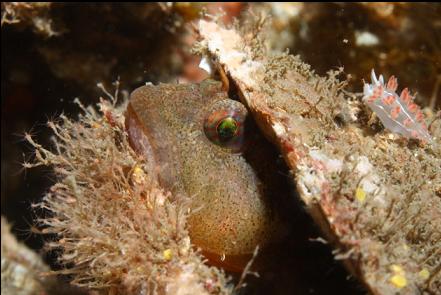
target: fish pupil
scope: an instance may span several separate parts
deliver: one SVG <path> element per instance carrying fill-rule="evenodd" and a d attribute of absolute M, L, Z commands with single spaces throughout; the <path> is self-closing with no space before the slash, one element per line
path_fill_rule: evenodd
<path fill-rule="evenodd" d="M 216 129 L 219 137 L 220 141 L 227 141 L 234 137 L 238 129 L 238 125 L 235 119 L 231 117 L 228 117 L 221 120 Z"/>

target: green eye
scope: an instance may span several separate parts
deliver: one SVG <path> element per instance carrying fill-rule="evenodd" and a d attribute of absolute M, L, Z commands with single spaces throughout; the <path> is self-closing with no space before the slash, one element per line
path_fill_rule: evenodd
<path fill-rule="evenodd" d="M 242 152 L 244 145 L 244 125 L 247 114 L 246 108 L 239 102 L 231 100 L 222 100 L 213 105 L 204 121 L 204 129 L 206 137 L 213 143 L 229 150 L 232 152 Z"/>
<path fill-rule="evenodd" d="M 219 137 L 219 140 L 223 142 L 227 141 L 234 137 L 238 130 L 238 125 L 235 119 L 231 117 L 226 117 L 228 118 L 223 119 L 218 125 L 216 129 Z"/>

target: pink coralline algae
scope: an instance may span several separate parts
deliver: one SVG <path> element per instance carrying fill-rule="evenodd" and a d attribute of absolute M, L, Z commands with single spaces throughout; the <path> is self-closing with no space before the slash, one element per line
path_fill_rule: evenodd
<path fill-rule="evenodd" d="M 364 83 L 364 95 L 363 100 L 378 117 L 386 128 L 391 131 L 402 135 L 408 138 L 413 138 L 428 142 L 432 140 L 426 125 L 424 116 L 418 105 L 413 102 L 413 98 L 407 88 L 403 89 L 400 95 L 395 92 L 398 86 L 397 79 L 392 75 L 385 86 L 383 75 L 381 75 L 377 78 L 373 69 L 371 75 L 371 84 Z"/>

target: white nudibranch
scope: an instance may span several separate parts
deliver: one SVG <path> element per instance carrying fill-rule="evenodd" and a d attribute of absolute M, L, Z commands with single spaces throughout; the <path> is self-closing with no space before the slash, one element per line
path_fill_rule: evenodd
<path fill-rule="evenodd" d="M 373 69 L 371 75 L 371 84 L 364 83 L 364 95 L 363 100 L 379 118 L 386 129 L 399 134 L 408 138 L 414 138 L 431 143 L 432 139 L 427 129 L 424 116 L 419 107 L 413 102 L 414 98 L 410 94 L 407 88 L 403 89 L 400 95 L 395 92 L 398 86 L 397 79 L 392 75 L 385 86 L 383 75 L 381 75 L 377 78 Z"/>

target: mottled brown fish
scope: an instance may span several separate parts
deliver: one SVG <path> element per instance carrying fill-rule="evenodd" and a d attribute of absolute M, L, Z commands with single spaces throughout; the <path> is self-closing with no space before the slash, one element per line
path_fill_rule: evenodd
<path fill-rule="evenodd" d="M 193 244 L 201 248 L 208 259 L 229 269 L 239 270 L 248 261 L 256 246 L 264 247 L 279 239 L 283 228 L 277 208 L 280 204 L 280 195 L 286 192 L 280 175 L 276 176 L 278 155 L 270 144 L 258 135 L 246 108 L 239 102 L 229 98 L 219 81 L 207 80 L 199 84 L 161 84 L 157 86 L 149 85 L 138 88 L 131 95 L 126 115 L 126 126 L 132 147 L 146 157 L 152 171 L 157 171 L 158 182 L 176 195 L 184 194 L 190 197 L 192 212 L 188 220 L 190 237 Z"/>

